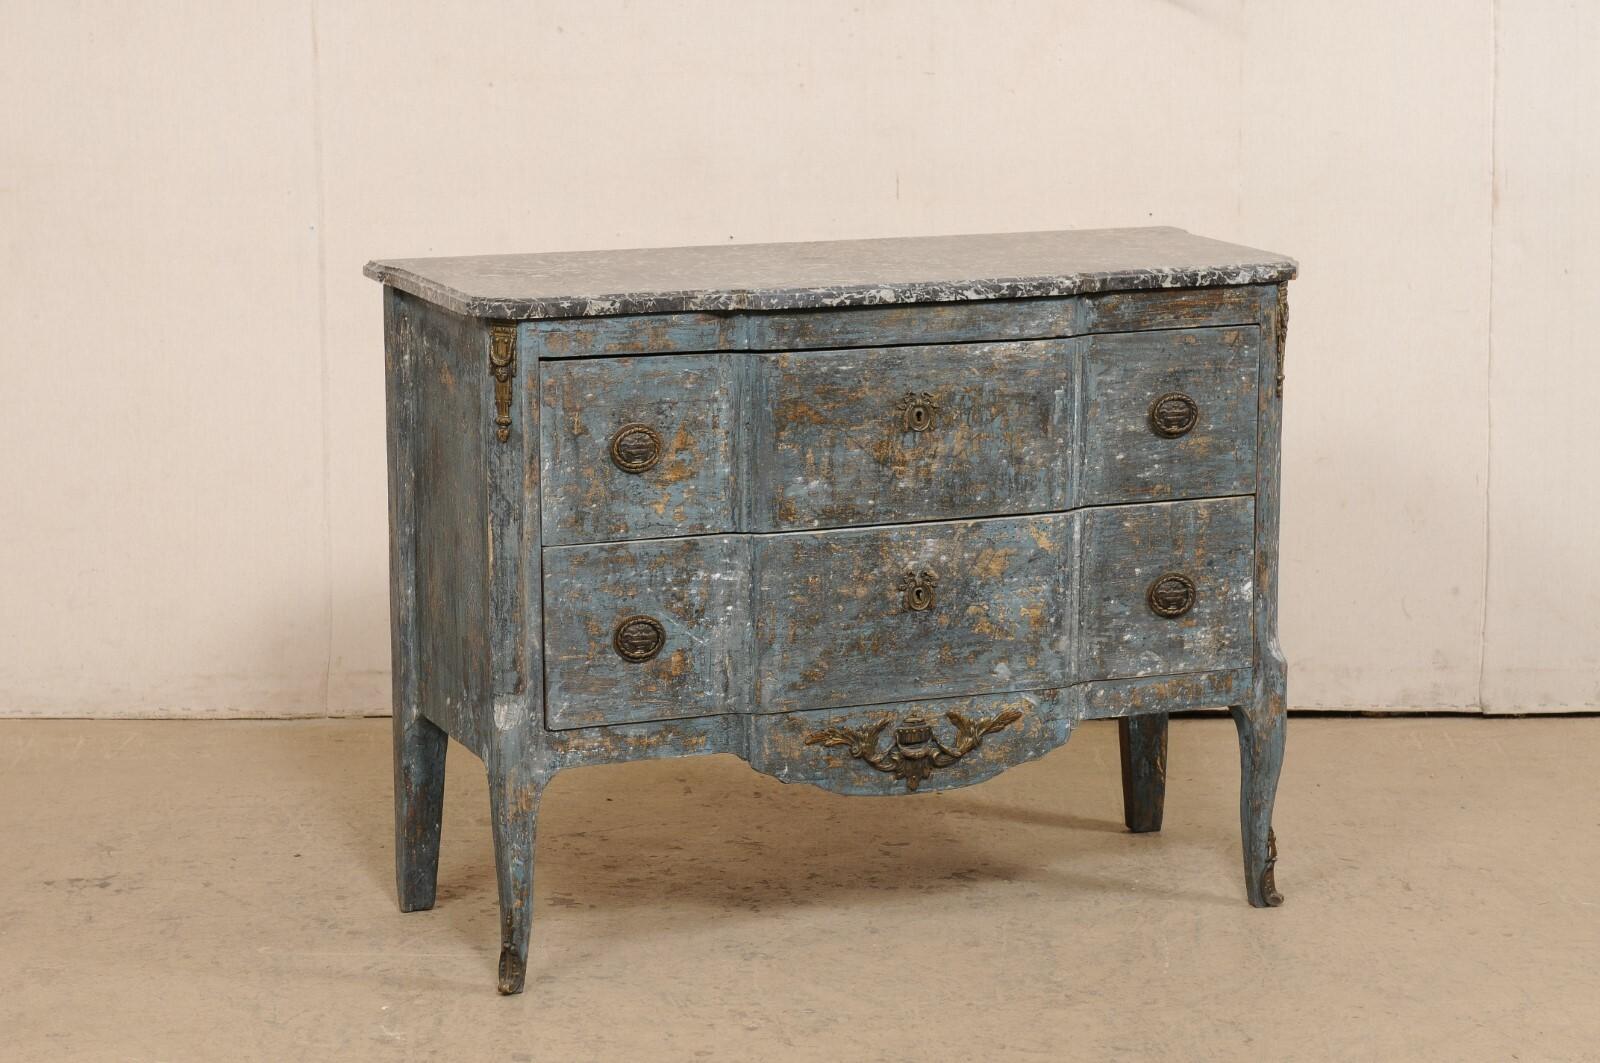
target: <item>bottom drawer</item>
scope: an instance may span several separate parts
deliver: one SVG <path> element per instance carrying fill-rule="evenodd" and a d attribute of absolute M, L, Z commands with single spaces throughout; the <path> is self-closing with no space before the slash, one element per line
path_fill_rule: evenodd
<path fill-rule="evenodd" d="M 1059 687 L 1067 675 L 1067 655 L 1062 651 L 1069 514 L 1055 514 L 759 536 L 754 554 L 755 706 L 760 713 L 840 707 L 1011 690 Z"/>
<path fill-rule="evenodd" d="M 1252 496 L 1111 507 L 1079 511 L 1079 569 L 1074 682 L 1219 670 L 1248 667 L 1252 659 L 1252 629 L 1254 518 Z"/>
<path fill-rule="evenodd" d="M 547 724 L 556 729 L 697 716 L 729 711 L 742 701 L 748 597 L 748 536 L 706 536 L 546 549 L 543 557 L 545 698 Z"/>
<path fill-rule="evenodd" d="M 559 729 L 741 712 L 781 714 L 1063 688 L 1079 682 L 1249 668 L 1252 655 L 1253 501 L 1249 496 L 1089 509 L 1062 514 L 779 534 L 706 536 L 548 548 L 544 553 L 545 700 L 548 726 Z"/>

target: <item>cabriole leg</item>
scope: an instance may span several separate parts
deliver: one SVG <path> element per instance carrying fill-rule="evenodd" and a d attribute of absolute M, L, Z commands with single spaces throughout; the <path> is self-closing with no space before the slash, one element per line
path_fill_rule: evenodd
<path fill-rule="evenodd" d="M 1152 832 L 1160 830 L 1163 816 L 1169 717 L 1164 713 L 1119 718 L 1118 722 L 1125 821 L 1129 830 L 1135 832 Z"/>
<path fill-rule="evenodd" d="M 395 854 L 398 900 L 402 912 L 432 909 L 435 899 L 445 779 L 447 736 L 443 730 L 416 712 L 395 714 L 394 725 Z"/>
<path fill-rule="evenodd" d="M 519 770 L 500 772 L 491 770 L 489 781 L 502 932 L 499 966 L 499 992 L 507 995 L 521 992 L 524 985 L 530 936 L 534 891 L 534 867 L 537 807 L 547 779 Z"/>
<path fill-rule="evenodd" d="M 1255 907 L 1275 907 L 1283 902 L 1275 884 L 1276 841 L 1272 826 L 1272 814 L 1285 745 L 1286 713 L 1281 675 L 1258 686 L 1256 696 L 1250 704 L 1231 707 L 1239 736 L 1242 766 L 1240 806 L 1245 877 L 1249 902 Z"/>
<path fill-rule="evenodd" d="M 1246 888 L 1251 905 L 1270 908 L 1283 903 L 1275 884 L 1276 841 L 1272 825 L 1273 808 L 1285 746 L 1287 674 L 1286 662 L 1278 642 L 1278 563 L 1281 431 L 1284 353 L 1287 319 L 1286 283 L 1279 283 L 1273 293 L 1262 289 L 1261 320 L 1264 335 L 1271 338 L 1273 356 L 1261 358 L 1257 411 L 1258 416 L 1255 555 L 1253 688 L 1248 703 L 1230 707 L 1238 730 L 1241 752 L 1241 783 L 1240 806 Z"/>

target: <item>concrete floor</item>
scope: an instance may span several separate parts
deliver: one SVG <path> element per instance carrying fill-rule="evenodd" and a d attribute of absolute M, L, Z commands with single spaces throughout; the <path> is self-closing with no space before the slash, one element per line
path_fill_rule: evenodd
<path fill-rule="evenodd" d="M 7 1060 L 462 1059 L 549 1060 L 1600 1060 L 1600 719 L 1294 719 L 1278 811 L 1280 910 L 1245 906 L 1237 846 L 1235 737 L 1226 718 L 1175 721 L 1165 832 L 1136 837 L 1121 830 L 1114 724 L 1085 724 L 1064 749 L 974 789 L 896 800 L 845 798 L 777 783 L 726 757 L 577 770 L 558 776 L 543 801 L 533 957 L 525 996 L 500 999 L 494 987 L 498 934 L 485 788 L 477 760 L 453 746 L 438 908 L 403 917 L 393 904 L 388 722 L 0 722 L 0 1057 Z"/>

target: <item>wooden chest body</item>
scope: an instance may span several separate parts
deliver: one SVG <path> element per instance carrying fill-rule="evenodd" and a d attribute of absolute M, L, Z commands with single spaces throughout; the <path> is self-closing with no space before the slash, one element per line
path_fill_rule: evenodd
<path fill-rule="evenodd" d="M 432 906 L 446 734 L 482 756 L 490 772 L 503 911 L 501 990 L 521 988 L 527 953 L 535 811 L 545 781 L 564 766 L 729 751 L 772 776 L 854 794 L 895 794 L 968 785 L 1058 746 L 1082 718 L 1121 717 L 1128 826 L 1159 827 L 1168 712 L 1205 705 L 1233 706 L 1246 767 L 1241 806 L 1248 897 L 1257 905 L 1276 904 L 1270 812 L 1282 750 L 1285 674 L 1276 639 L 1278 456 L 1287 259 L 1170 230 L 1156 229 L 374 263 L 367 272 L 386 284 L 395 688 L 397 863 L 403 908 Z"/>

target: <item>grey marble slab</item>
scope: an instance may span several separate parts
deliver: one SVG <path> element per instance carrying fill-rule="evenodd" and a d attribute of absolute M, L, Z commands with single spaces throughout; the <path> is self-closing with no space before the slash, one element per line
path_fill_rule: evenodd
<path fill-rule="evenodd" d="M 1295 276 L 1296 262 L 1281 255 L 1204 238 L 1173 227 L 1136 228 L 812 242 L 384 260 L 368 263 L 365 275 L 460 314 L 503 321 L 695 311 L 776 310 L 1023 298 L 1121 290 L 1275 283 Z"/>

